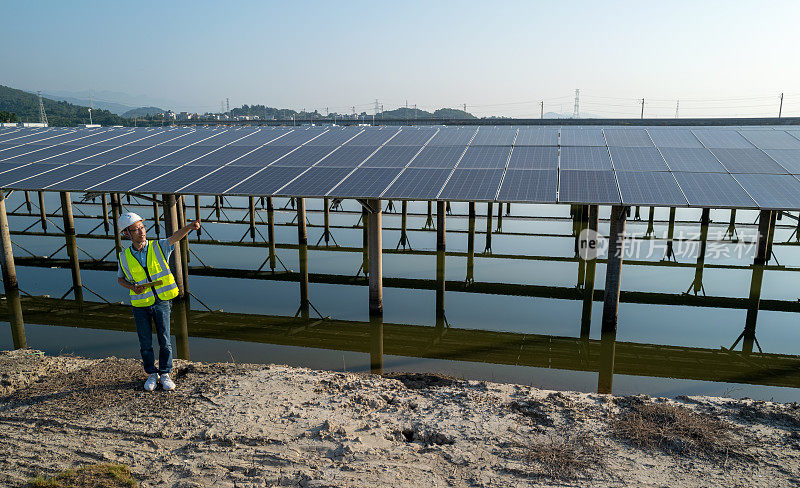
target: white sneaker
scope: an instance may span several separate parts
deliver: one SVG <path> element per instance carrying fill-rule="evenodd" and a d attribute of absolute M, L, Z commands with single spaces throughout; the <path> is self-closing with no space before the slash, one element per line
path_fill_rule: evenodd
<path fill-rule="evenodd" d="M 175 384 L 171 379 L 168 374 L 163 374 L 159 378 L 163 388 L 165 391 L 169 391 L 174 389 L 176 385 Z"/>
<path fill-rule="evenodd" d="M 159 377 L 158 373 L 151 373 L 148 378 L 144 384 L 144 390 L 150 392 L 148 391 L 152 391 L 156 388 Z"/>

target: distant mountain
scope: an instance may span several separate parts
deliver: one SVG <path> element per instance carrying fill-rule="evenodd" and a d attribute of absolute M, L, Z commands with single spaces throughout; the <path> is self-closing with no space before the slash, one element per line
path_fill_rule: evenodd
<path fill-rule="evenodd" d="M 85 106 L 92 106 L 97 109 L 107 110 L 115 114 L 120 115 L 134 108 L 134 107 L 129 106 L 118 103 L 100 100 L 85 98 L 79 98 L 55 95 L 43 92 L 42 95 L 54 100 L 67 102 L 74 105 Z"/>
<path fill-rule="evenodd" d="M 153 116 L 160 113 L 165 113 L 167 110 L 156 107 L 140 107 L 133 109 L 129 110 L 121 114 L 121 117 L 126 118 L 142 117 Z"/>
<path fill-rule="evenodd" d="M 40 122 L 38 96 L 25 91 L 0 85 L 0 111 L 13 113 L 20 122 Z M 43 96 L 43 102 L 49 125 L 54 126 L 73 126 L 89 123 L 89 107 L 76 105 L 63 101 L 56 101 Z M 128 121 L 107 110 L 95 108 L 92 112 L 92 122 L 96 124 L 108 125 L 125 125 Z"/>
<path fill-rule="evenodd" d="M 91 90 L 91 98 L 93 99 L 95 107 L 102 108 L 107 108 L 99 106 L 101 103 L 125 106 L 124 110 L 115 113 L 122 113 L 128 110 L 140 107 L 158 106 L 161 107 L 169 107 L 173 110 L 178 111 L 177 107 L 182 104 L 175 101 L 147 95 L 133 95 L 123 92 L 107 90 Z M 90 93 L 88 90 L 78 91 L 71 91 L 56 89 L 42 89 L 43 94 L 46 92 L 48 97 L 58 100 L 64 100 L 73 103 L 88 106 L 89 104 Z M 108 110 L 113 111 L 110 107 Z"/>

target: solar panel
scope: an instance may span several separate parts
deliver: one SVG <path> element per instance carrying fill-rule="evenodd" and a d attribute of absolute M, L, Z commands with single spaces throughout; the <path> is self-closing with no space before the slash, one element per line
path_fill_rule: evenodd
<path fill-rule="evenodd" d="M 470 145 L 472 146 L 485 145 L 510 146 L 514 141 L 516 134 L 516 129 L 511 127 L 480 126 Z"/>
<path fill-rule="evenodd" d="M 349 127 L 345 128 L 332 128 L 318 137 L 310 141 L 307 145 L 312 146 L 339 146 L 361 133 L 364 129 L 356 127 Z"/>
<path fill-rule="evenodd" d="M 565 127 L 561 129 L 561 137 L 560 142 L 562 146 L 605 146 L 606 144 L 601 129 L 597 128 L 579 128 Z"/>
<path fill-rule="evenodd" d="M 438 199 L 447 200 L 465 200 L 488 201 L 494 200 L 496 194 L 502 179 L 504 171 L 503 169 L 463 169 L 457 168 L 453 173 L 449 180 L 439 195 Z"/>
<path fill-rule="evenodd" d="M 437 195 L 444 185 L 452 171 L 449 169 L 438 169 L 414 168 L 408 167 L 387 190 L 381 197 L 388 199 L 404 199 L 427 200 L 435 199 Z"/>
<path fill-rule="evenodd" d="M 395 128 L 384 127 L 378 129 L 368 127 L 356 137 L 347 143 L 348 146 L 377 146 L 381 145 L 390 139 L 393 135 L 397 133 L 399 129 Z"/>
<path fill-rule="evenodd" d="M 699 173 L 675 172 L 674 174 L 690 205 L 695 206 L 717 208 L 727 207 L 740 208 L 752 208 L 757 207 L 755 203 L 729 173 Z"/>
<path fill-rule="evenodd" d="M 56 166 L 54 170 L 31 177 L 24 181 L 24 186 L 29 189 L 44 189 L 54 184 L 92 170 L 97 168 L 97 166 L 84 165 L 78 164 Z M 71 182 L 75 184 L 80 184 L 80 179 L 75 179 Z"/>
<path fill-rule="evenodd" d="M 340 181 L 352 171 L 350 168 L 327 167 L 315 167 L 310 169 L 276 193 L 277 195 L 288 196 L 295 196 L 300 195 L 308 197 L 323 197 Z"/>
<path fill-rule="evenodd" d="M 249 170 L 249 175 L 243 176 L 237 180 L 235 171 L 232 164 L 219 171 L 235 175 L 230 179 L 235 181 L 225 191 L 226 194 L 238 195 L 271 195 L 302 173 L 305 169 L 298 167 L 276 167 L 272 166 L 261 169 L 257 173 L 253 174 L 253 168 L 245 167 L 241 167 Z M 181 191 L 187 193 L 192 193 L 197 187 L 193 184 L 182 189 Z"/>
<path fill-rule="evenodd" d="M 446 127 L 440 129 L 436 136 L 428 143 L 428 146 L 466 146 L 470 141 L 476 132 L 476 128 L 472 127 L 466 128 L 454 128 Z"/>
<path fill-rule="evenodd" d="M 538 169 L 558 169 L 558 148 L 550 146 L 515 146 L 511 154 L 508 169 L 523 169 L 527 170 Z"/>
<path fill-rule="evenodd" d="M 668 172 L 617 171 L 616 172 L 617 178 L 622 199 L 622 203 L 632 205 L 686 206 L 688 203 L 672 174 Z"/>
<path fill-rule="evenodd" d="M 511 150 L 511 146 L 476 146 L 470 145 L 458 165 L 458 169 L 488 169 L 505 168 Z"/>
<path fill-rule="evenodd" d="M 558 201 L 564 203 L 584 203 L 607 204 L 620 204 L 620 196 L 615 177 L 613 171 L 560 170 Z"/>
<path fill-rule="evenodd" d="M 217 148 L 210 146 L 206 146 L 197 145 L 180 148 L 173 147 L 173 152 L 158 158 L 147 161 L 141 160 L 138 155 L 128 159 L 139 161 L 143 164 L 147 163 L 152 166 L 171 167 L 179 166 L 199 159 L 209 154 Z"/>
<path fill-rule="evenodd" d="M 420 150 L 420 146 L 391 146 L 387 144 L 383 146 L 379 150 L 363 163 L 363 167 L 390 167 L 401 168 L 407 165 L 415 155 Z"/>
<path fill-rule="evenodd" d="M 506 172 L 497 198 L 499 201 L 529 203 L 556 203 L 557 181 L 557 173 L 556 169 L 544 170 L 539 169 L 529 170 L 517 170 L 509 168 Z"/>
<path fill-rule="evenodd" d="M 769 208 L 785 210 L 794 209 L 800 209 L 800 182 L 793 175 L 759 174 L 737 174 L 735 177 L 741 185 L 756 202 L 760 208 Z"/>
<path fill-rule="evenodd" d="M 520 127 L 514 146 L 557 146 L 558 144 L 559 129 L 555 128 Z"/>
<path fill-rule="evenodd" d="M 781 149 L 769 150 L 769 149 L 764 152 L 793 174 L 800 174 L 800 150 L 786 149 Z"/>
<path fill-rule="evenodd" d="M 311 146 L 307 145 L 298 148 L 275 162 L 273 165 L 278 166 L 292 166 L 309 167 L 316 163 L 335 149 L 335 146 Z"/>
<path fill-rule="evenodd" d="M 120 192 L 129 192 L 153 179 L 165 174 L 175 169 L 177 167 L 148 165 L 146 166 L 141 166 L 123 175 L 116 176 L 100 183 L 91 188 L 95 191 Z M 207 171 L 209 167 L 201 167 Z M 110 165 L 106 167 L 111 167 L 114 165 Z"/>
<path fill-rule="evenodd" d="M 666 171 L 669 169 L 658 151 L 655 147 L 609 147 L 613 164 L 615 170 L 620 171 Z"/>
<path fill-rule="evenodd" d="M 357 169 L 334 189 L 329 192 L 328 196 L 344 198 L 379 198 L 384 191 L 392 182 L 402 170 L 401 168 L 362 168 Z"/>
<path fill-rule="evenodd" d="M 749 143 L 746 139 L 735 130 L 729 129 L 716 129 L 712 130 L 706 129 L 696 129 L 692 131 L 705 146 L 712 149 L 717 148 L 742 149 L 753 148 L 753 145 Z"/>
<path fill-rule="evenodd" d="M 565 169 L 586 170 L 612 170 L 611 161 L 607 147 L 562 147 L 560 151 L 560 167 L 563 171 Z"/>
<path fill-rule="evenodd" d="M 769 149 L 800 149 L 800 141 L 785 131 L 775 130 L 748 130 L 739 132 L 753 144 L 762 150 Z"/>
<path fill-rule="evenodd" d="M 60 182 L 55 182 L 48 186 L 46 189 L 68 191 L 84 191 L 104 181 L 119 175 L 124 175 L 133 170 L 140 167 L 138 165 L 118 164 L 95 167 L 88 169 L 84 173 Z"/>
<path fill-rule="evenodd" d="M 266 166 L 270 164 L 297 148 L 297 146 L 284 146 L 282 145 L 272 146 L 272 144 L 258 148 L 253 152 L 245 155 L 236 160 L 231 162 L 230 165 L 239 166 L 262 167 Z"/>
<path fill-rule="evenodd" d="M 677 148 L 703 148 L 702 144 L 692 132 L 688 129 L 678 129 L 652 128 L 646 130 L 657 147 L 662 148 L 666 147 Z"/>
<path fill-rule="evenodd" d="M 654 145 L 645 129 L 635 128 L 628 128 L 626 129 L 603 129 L 607 145 L 609 146 L 632 147 L 652 147 Z"/>
<path fill-rule="evenodd" d="M 722 164 L 732 173 L 761 173 L 784 174 L 788 172 L 761 150 L 754 148 L 749 149 L 712 149 L 712 151 Z"/>
<path fill-rule="evenodd" d="M 437 129 L 425 128 L 403 127 L 398 134 L 386 143 L 388 145 L 405 145 L 416 146 L 418 147 L 426 143 L 435 133 Z"/>
<path fill-rule="evenodd" d="M 307 142 L 320 135 L 321 131 L 317 129 L 313 130 L 305 129 L 298 129 L 300 130 L 295 130 L 278 139 L 271 143 L 275 145 L 290 146 L 298 146 Z"/>
<path fill-rule="evenodd" d="M 672 171 L 701 172 L 728 172 L 725 168 L 708 149 L 700 147 L 696 148 L 661 147 L 660 151 L 665 160 Z"/>
<path fill-rule="evenodd" d="M 354 168 L 360 164 L 374 152 L 378 149 L 378 146 L 351 146 L 348 144 L 339 148 L 335 152 L 324 159 L 317 164 L 318 167 L 341 167 Z"/>
<path fill-rule="evenodd" d="M 428 145 L 418 154 L 410 164 L 410 167 L 431 168 L 448 168 L 452 169 L 460 159 L 467 146 L 434 146 Z"/>
<path fill-rule="evenodd" d="M 207 175 L 216 169 L 214 166 L 195 166 L 191 164 L 182 167 L 176 168 L 172 171 L 162 176 L 156 178 L 152 181 L 144 182 L 141 187 L 134 190 L 151 193 L 174 193 L 189 183 L 199 179 Z M 221 192 L 231 184 L 219 190 Z"/>

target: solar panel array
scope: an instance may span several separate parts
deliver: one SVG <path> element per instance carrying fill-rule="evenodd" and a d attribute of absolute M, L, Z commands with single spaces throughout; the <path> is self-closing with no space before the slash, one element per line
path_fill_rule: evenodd
<path fill-rule="evenodd" d="M 94 128 L 0 128 L 0 188 L 30 190 L 123 192 L 425 200 L 488 201 L 784 209 L 800 209 L 800 131 L 795 127 L 758 126 L 746 127 L 557 127 L 553 126 L 387 127 Z"/>

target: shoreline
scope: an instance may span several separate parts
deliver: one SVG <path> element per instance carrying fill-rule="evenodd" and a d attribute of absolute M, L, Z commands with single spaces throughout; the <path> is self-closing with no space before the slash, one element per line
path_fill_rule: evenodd
<path fill-rule="evenodd" d="M 173 372 L 177 390 L 146 393 L 140 388 L 145 378 L 138 359 L 47 356 L 35 350 L 0 351 L 0 485 L 24 486 L 29 479 L 88 464 L 119 463 L 128 466 L 141 487 L 262 486 L 634 486 L 800 486 L 800 406 L 796 404 L 697 396 L 671 399 L 544 390 L 529 386 L 464 380 L 423 373 L 389 373 L 382 376 L 314 370 L 270 364 L 207 363 L 176 360 Z"/>

